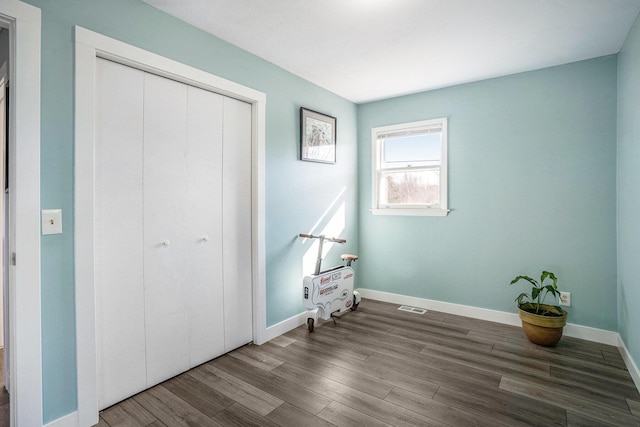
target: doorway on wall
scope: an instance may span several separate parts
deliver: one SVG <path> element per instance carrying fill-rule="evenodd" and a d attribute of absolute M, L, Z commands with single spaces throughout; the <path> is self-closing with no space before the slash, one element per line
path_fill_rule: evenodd
<path fill-rule="evenodd" d="M 250 224 L 243 228 L 243 232 L 249 233 L 248 246 L 245 250 L 231 249 L 230 253 L 243 255 L 238 258 L 252 269 L 241 267 L 250 273 L 247 282 L 251 282 L 252 295 L 246 295 L 244 305 L 252 308 L 252 340 L 259 345 L 266 341 L 264 229 L 264 171 L 265 111 L 266 95 L 255 90 L 85 29 L 77 26 L 75 32 L 76 49 L 75 54 L 75 212 L 74 220 L 75 242 L 76 325 L 78 379 L 78 415 L 79 425 L 92 425 L 98 422 L 97 343 L 95 268 L 95 226 L 96 212 L 94 202 L 96 138 L 96 68 L 98 60 L 105 60 L 152 74 L 159 78 L 165 78 L 233 99 L 236 106 L 243 106 L 251 113 L 247 118 L 251 124 L 247 132 L 247 158 L 242 162 L 251 170 L 243 179 L 247 193 L 245 214 L 250 212 Z M 149 251 L 176 248 L 181 238 L 177 234 L 175 238 L 162 237 Z M 207 245 L 214 241 L 211 234 L 200 235 L 200 244 Z M 152 162 L 156 167 L 167 164 Z M 165 104 L 153 102 L 157 107 Z M 222 204 L 230 207 L 234 203 Z"/>
<path fill-rule="evenodd" d="M 4 253 L 0 258 L 3 270 L 0 275 L 0 281 L 4 282 L 4 355 L 8 362 L 0 376 L 6 376 L 6 385 L 11 394 L 9 411 L 1 413 L 5 422 L 8 418 L 11 426 L 39 425 L 43 423 L 42 363 L 40 265 L 40 164 L 41 15 L 40 9 L 19 0 L 1 0 L 0 5 L 0 28 L 5 28 L 0 34 L 9 39 L 5 44 L 10 98 L 5 91 L 5 105 L 8 115 L 2 115 L 5 121 L 0 130 L 6 143 L 0 144 L 6 151 L 0 176 L 8 176 L 8 192 L 4 192 L 5 205 L 2 209 L 4 224 L 0 220 L 0 229 L 4 235 Z"/>
<path fill-rule="evenodd" d="M 99 409 L 103 409 L 165 380 L 252 341 L 252 265 L 245 260 L 251 249 L 251 162 L 252 106 L 248 103 L 106 59 L 95 58 L 95 83 L 94 222 L 94 275 Z"/>
<path fill-rule="evenodd" d="M 9 137 L 9 110 L 8 106 L 9 98 L 10 40 L 9 28 L 0 27 L 0 182 L 2 183 L 0 197 L 0 260 L 0 426 L 10 425 L 10 414 L 9 393 L 10 387 L 9 368 L 10 360 L 9 345 L 10 341 L 8 315 L 9 311 L 8 302 L 9 280 L 8 259 L 9 237 L 8 211 L 9 181 L 8 143 Z"/>

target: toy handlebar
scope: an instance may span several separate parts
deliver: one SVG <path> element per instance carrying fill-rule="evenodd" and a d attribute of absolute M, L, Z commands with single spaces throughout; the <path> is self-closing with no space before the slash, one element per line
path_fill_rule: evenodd
<path fill-rule="evenodd" d="M 317 236 L 310 234 L 301 233 L 300 232 L 299 237 L 306 238 L 317 238 L 337 243 L 346 243 L 346 239 L 331 237 L 327 237 L 323 235 Z"/>

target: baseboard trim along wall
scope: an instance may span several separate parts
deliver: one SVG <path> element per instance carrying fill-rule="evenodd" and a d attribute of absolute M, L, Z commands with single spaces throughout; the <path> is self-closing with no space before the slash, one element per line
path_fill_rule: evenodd
<path fill-rule="evenodd" d="M 304 324 L 306 320 L 306 311 L 305 311 L 282 321 L 276 324 L 266 328 L 265 342 L 277 337 L 299 326 Z"/>
<path fill-rule="evenodd" d="M 421 298 L 390 293 L 381 291 L 359 288 L 358 291 L 361 295 L 364 298 L 401 305 L 407 305 L 415 307 L 468 317 L 516 326 L 520 326 L 521 323 L 517 314 L 488 309 Z"/>
<path fill-rule="evenodd" d="M 405 305 L 483 320 L 516 326 L 522 326 L 518 314 L 494 310 L 409 296 L 362 288 L 358 288 L 358 292 L 364 298 L 401 305 Z M 565 328 L 564 335 L 615 346 L 619 346 L 619 336 L 617 332 L 568 323 Z M 305 323 L 306 314 L 302 312 L 267 328 L 265 341 L 268 341 Z"/>
<path fill-rule="evenodd" d="M 521 322 L 517 314 L 482 308 L 439 301 L 390 293 L 381 291 L 360 288 L 358 290 L 363 298 L 367 298 L 379 301 L 411 306 L 457 315 L 463 316 L 505 324 L 517 326 L 521 326 Z M 615 346 L 618 346 L 618 334 L 615 332 L 579 325 L 568 323 L 565 328 L 564 335 Z"/>
<path fill-rule="evenodd" d="M 637 388 L 640 392 L 640 370 L 639 368 L 631 356 L 624 341 L 618 333 L 618 346 L 621 352 L 623 359 L 632 378 Z"/>

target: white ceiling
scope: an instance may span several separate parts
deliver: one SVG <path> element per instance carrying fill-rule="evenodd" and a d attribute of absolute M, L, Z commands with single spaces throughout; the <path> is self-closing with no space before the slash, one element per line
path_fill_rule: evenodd
<path fill-rule="evenodd" d="M 381 99 L 562 64 L 617 53 L 640 10 L 640 0 L 142 0 L 147 3 L 279 66 L 305 79 L 357 103 Z"/>

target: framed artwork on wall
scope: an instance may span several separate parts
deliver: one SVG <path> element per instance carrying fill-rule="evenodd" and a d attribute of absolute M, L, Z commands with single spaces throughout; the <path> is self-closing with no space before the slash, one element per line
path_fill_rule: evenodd
<path fill-rule="evenodd" d="M 317 112 L 301 107 L 300 112 L 301 139 L 300 144 L 300 160 L 326 163 L 336 163 L 336 118 L 328 115 Z"/>

